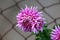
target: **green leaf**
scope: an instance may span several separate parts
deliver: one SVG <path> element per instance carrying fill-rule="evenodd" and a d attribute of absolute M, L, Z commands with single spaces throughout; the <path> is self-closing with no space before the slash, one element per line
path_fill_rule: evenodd
<path fill-rule="evenodd" d="M 42 33 L 41 31 L 37 34 L 36 35 L 36 40 L 48 40 L 46 39 L 51 40 L 50 38 L 50 34 L 52 30 L 47 28 L 45 28 Z"/>
<path fill-rule="evenodd" d="M 46 24 L 44 26 L 45 28 L 48 27 Z"/>
<path fill-rule="evenodd" d="M 58 24 L 59 25 L 60 27 L 60 24 Z"/>
<path fill-rule="evenodd" d="M 32 32 L 32 35 L 36 35 L 36 33 Z"/>
<path fill-rule="evenodd" d="M 41 38 L 37 38 L 34 40 L 41 40 Z"/>

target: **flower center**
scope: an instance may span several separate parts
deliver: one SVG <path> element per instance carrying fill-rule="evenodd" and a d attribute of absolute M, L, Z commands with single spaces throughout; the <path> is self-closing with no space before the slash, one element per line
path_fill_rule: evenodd
<path fill-rule="evenodd" d="M 23 26 L 29 28 L 31 27 L 31 24 L 28 19 L 27 19 L 23 21 Z"/>
<path fill-rule="evenodd" d="M 59 33 L 57 40 L 60 40 L 60 35 Z"/>

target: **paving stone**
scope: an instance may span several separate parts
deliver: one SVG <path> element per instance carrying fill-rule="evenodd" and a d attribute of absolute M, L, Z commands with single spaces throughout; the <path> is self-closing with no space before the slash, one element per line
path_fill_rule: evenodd
<path fill-rule="evenodd" d="M 0 37 L 1 39 L 1 35 L 0 33 Z"/>
<path fill-rule="evenodd" d="M 15 4 L 14 3 L 12 0 L 11 0 L 0 0 L 0 8 L 5 9 Z"/>
<path fill-rule="evenodd" d="M 24 37 L 28 37 L 31 33 L 32 32 L 25 32 L 17 27 L 16 25 L 15 28 L 15 29 L 21 33 Z"/>
<path fill-rule="evenodd" d="M 16 23 L 16 15 L 17 15 L 19 10 L 18 9 L 17 7 L 12 7 L 14 8 L 8 9 L 8 10 L 3 12 L 4 15 L 10 20 L 14 23 Z"/>
<path fill-rule="evenodd" d="M 28 40 L 35 40 L 35 35 L 34 35 L 30 37 L 29 36 Z"/>
<path fill-rule="evenodd" d="M 43 6 L 47 6 L 51 5 L 55 3 L 58 3 L 60 1 L 56 0 L 38 0 Z"/>
<path fill-rule="evenodd" d="M 24 0 L 14 0 L 17 2 L 22 1 L 26 1 Z"/>
<path fill-rule="evenodd" d="M 60 24 L 60 19 L 58 19 L 57 22 L 57 24 Z"/>
<path fill-rule="evenodd" d="M 51 29 L 55 26 L 55 23 L 51 23 L 49 26 L 48 24 L 48 28 Z"/>
<path fill-rule="evenodd" d="M 24 38 L 18 34 L 18 33 L 13 30 L 12 30 L 2 39 L 5 40 L 24 40 Z"/>
<path fill-rule="evenodd" d="M 47 14 L 42 11 L 43 13 L 42 12 L 43 15 L 43 19 L 44 17 L 47 24 L 52 21 L 54 20 L 50 18 Z"/>
<path fill-rule="evenodd" d="M 30 7 L 32 6 L 36 7 L 37 5 L 38 9 L 42 9 L 42 7 L 34 0 L 26 0 L 18 4 L 21 8 L 25 8 L 25 4 L 26 5 Z"/>
<path fill-rule="evenodd" d="M 56 5 L 45 9 L 45 11 L 51 15 L 51 16 L 55 18 L 60 17 L 60 5 Z"/>
<path fill-rule="evenodd" d="M 19 2 L 21 0 L 16 0 L 14 1 Z"/>
<path fill-rule="evenodd" d="M 4 17 L 0 15 L 0 31 L 1 35 L 2 35 L 10 29 L 12 25 L 6 20 L 5 19 Z"/>

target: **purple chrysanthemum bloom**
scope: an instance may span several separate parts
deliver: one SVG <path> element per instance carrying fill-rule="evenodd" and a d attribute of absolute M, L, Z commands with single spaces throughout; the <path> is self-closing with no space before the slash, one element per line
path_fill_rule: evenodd
<path fill-rule="evenodd" d="M 38 32 L 38 31 L 42 31 L 43 29 L 43 25 L 44 27 L 45 22 L 44 18 L 42 16 L 42 12 L 38 12 L 37 7 L 27 7 L 27 5 L 25 9 L 21 9 L 17 16 L 16 15 L 17 19 L 17 26 L 24 31 L 29 32 L 39 33 Z"/>
<path fill-rule="evenodd" d="M 59 26 L 55 26 L 55 30 L 54 28 L 53 31 L 51 33 L 51 39 L 54 40 L 60 40 L 60 27 Z"/>

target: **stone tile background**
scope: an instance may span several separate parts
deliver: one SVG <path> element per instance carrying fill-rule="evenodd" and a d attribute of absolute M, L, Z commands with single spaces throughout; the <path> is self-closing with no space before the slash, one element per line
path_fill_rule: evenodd
<path fill-rule="evenodd" d="M 47 22 L 48 28 L 52 28 L 53 25 L 56 25 L 60 23 L 60 0 L 0 0 L 0 40 L 35 40 L 35 36 L 33 35 L 29 32 L 25 33 L 27 32 L 24 32 L 16 27 L 16 16 L 20 9 L 25 7 L 25 5 L 32 6 L 37 6 L 39 11 L 42 11 L 44 16 L 45 17 Z"/>

